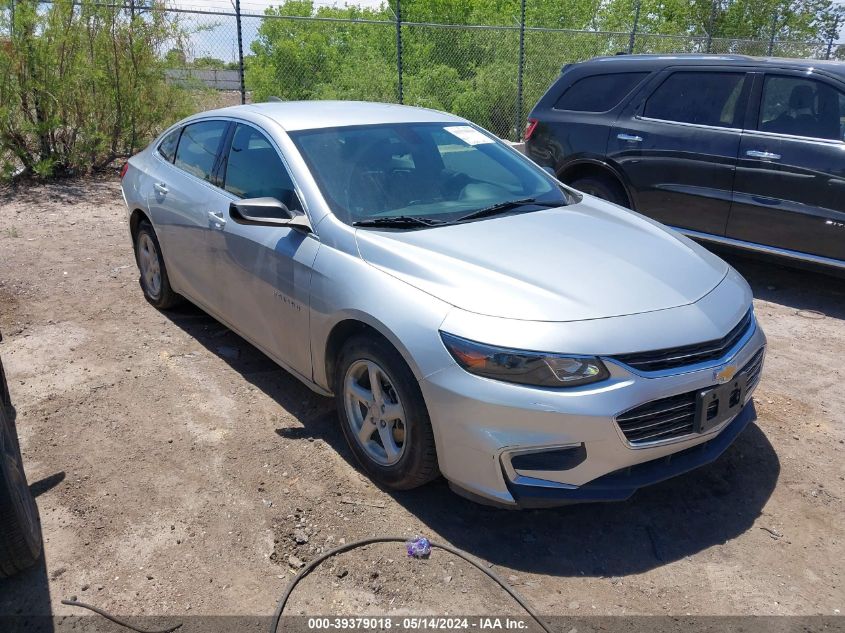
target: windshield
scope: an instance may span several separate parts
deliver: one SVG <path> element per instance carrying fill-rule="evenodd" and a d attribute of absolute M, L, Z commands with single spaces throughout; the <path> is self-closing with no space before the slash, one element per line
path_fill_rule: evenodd
<path fill-rule="evenodd" d="M 337 217 L 349 225 L 384 218 L 424 218 L 429 225 L 457 220 L 470 213 L 498 205 L 504 205 L 503 211 L 528 211 L 568 204 L 568 194 L 545 172 L 517 156 L 508 148 L 471 125 L 456 123 L 400 123 L 299 131 L 289 134 L 308 164 L 328 203 Z"/>

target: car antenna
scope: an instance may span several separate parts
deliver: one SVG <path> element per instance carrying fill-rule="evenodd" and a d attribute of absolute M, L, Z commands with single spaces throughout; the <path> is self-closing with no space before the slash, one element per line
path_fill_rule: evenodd
<path fill-rule="evenodd" d="M 267 97 L 267 102 L 281 102 L 284 101 L 280 98 L 274 95 Z"/>

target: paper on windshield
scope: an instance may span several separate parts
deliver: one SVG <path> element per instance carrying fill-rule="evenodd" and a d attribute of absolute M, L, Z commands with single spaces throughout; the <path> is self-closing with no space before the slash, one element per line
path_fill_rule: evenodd
<path fill-rule="evenodd" d="M 470 145 L 477 145 L 481 144 L 494 143 L 494 141 L 474 128 L 473 127 L 464 125 L 465 126 L 454 126 L 446 127 L 445 130 Z"/>

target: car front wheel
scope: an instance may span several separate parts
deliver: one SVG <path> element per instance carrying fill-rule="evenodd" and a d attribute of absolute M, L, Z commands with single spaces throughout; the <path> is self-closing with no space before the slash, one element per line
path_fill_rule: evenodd
<path fill-rule="evenodd" d="M 425 403 L 414 375 L 401 356 L 387 341 L 374 337 L 358 336 L 347 342 L 340 355 L 335 380 L 335 393 L 342 429 L 349 445 L 358 462 L 373 480 L 391 489 L 410 489 L 427 483 L 439 475 L 433 432 Z"/>

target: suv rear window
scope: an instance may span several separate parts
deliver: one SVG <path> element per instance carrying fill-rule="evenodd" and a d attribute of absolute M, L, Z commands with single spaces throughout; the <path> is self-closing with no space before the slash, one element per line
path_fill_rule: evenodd
<path fill-rule="evenodd" d="M 796 76 L 770 76 L 765 77 L 758 129 L 765 131 L 798 136 L 843 141 L 845 110 L 845 94 L 823 82 Z"/>
<path fill-rule="evenodd" d="M 589 76 L 576 81 L 562 94 L 554 105 L 554 109 L 561 110 L 588 112 L 605 112 L 614 108 L 638 84 L 650 73 L 644 72 L 627 72 Z"/>
<path fill-rule="evenodd" d="M 662 120 L 722 127 L 742 127 L 737 115 L 741 111 L 739 104 L 745 73 L 739 72 L 676 72 L 668 77 L 649 97 L 643 113 L 645 117 Z"/>

